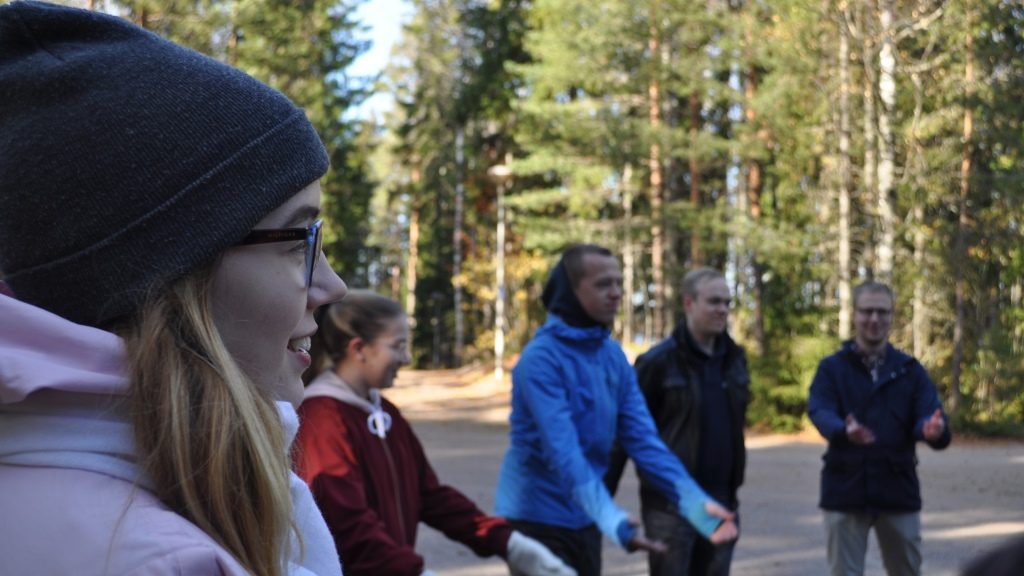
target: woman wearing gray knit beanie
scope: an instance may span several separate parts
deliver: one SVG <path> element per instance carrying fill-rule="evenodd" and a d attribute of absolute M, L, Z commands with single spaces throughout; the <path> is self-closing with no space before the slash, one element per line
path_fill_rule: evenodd
<path fill-rule="evenodd" d="M 0 279 L 14 295 L 0 294 L 0 565 L 4 574 L 179 574 L 338 575 L 342 571 L 333 542 L 305 484 L 291 472 L 288 451 L 298 425 L 294 407 L 301 399 L 315 308 L 342 298 L 347 289 L 320 252 L 319 179 L 327 169 L 326 151 L 303 113 L 284 96 L 246 75 L 111 16 L 36 2 L 0 4 Z"/>

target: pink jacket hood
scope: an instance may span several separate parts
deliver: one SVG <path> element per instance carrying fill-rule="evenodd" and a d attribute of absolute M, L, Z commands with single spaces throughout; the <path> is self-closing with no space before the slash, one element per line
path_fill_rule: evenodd
<path fill-rule="evenodd" d="M 124 372 L 124 354 L 123 341 L 115 335 L 95 328 L 77 324 L 34 306 L 0 294 L 0 404 L 9 404 L 22 401 L 31 393 L 46 389 L 95 394 L 122 395 L 128 390 Z"/>

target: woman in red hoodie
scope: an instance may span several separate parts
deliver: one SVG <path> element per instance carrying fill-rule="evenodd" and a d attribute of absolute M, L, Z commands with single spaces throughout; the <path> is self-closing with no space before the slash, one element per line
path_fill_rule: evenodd
<path fill-rule="evenodd" d="M 370 292 L 357 290 L 323 310 L 313 348 L 313 367 L 323 369 L 308 386 L 299 413 L 302 424 L 295 445 L 296 468 L 311 488 L 332 533 L 347 576 L 417 576 L 431 573 L 424 568 L 424 559 L 414 551 L 418 523 L 422 521 L 483 556 L 497 555 L 506 559 L 513 574 L 562 576 L 575 573 L 540 543 L 514 531 L 504 519 L 487 515 L 462 493 L 439 482 L 415 433 L 396 407 L 380 395 L 379 390 L 392 386 L 399 368 L 409 363 L 408 347 L 409 333 L 407 318 L 397 302 Z"/>

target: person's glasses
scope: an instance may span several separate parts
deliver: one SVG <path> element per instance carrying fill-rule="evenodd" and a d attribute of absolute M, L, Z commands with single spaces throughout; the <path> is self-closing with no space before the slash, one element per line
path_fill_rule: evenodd
<path fill-rule="evenodd" d="M 251 231 L 239 244 L 244 245 L 259 244 L 292 241 L 305 241 L 306 283 L 307 287 L 311 286 L 314 272 L 322 247 L 322 219 L 318 219 L 310 226 L 306 228 L 256 229 Z"/>
<path fill-rule="evenodd" d="M 869 318 L 874 315 L 876 315 L 880 318 L 887 318 L 891 313 L 891 309 L 883 308 L 857 308 L 856 311 L 860 314 L 864 316 Z"/>

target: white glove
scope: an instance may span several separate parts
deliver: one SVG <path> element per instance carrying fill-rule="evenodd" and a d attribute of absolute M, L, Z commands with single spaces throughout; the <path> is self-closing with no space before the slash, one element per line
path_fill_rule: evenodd
<path fill-rule="evenodd" d="M 576 571 L 567 565 L 543 544 L 516 531 L 513 531 L 507 545 L 507 560 L 512 576 L 577 576 Z"/>

